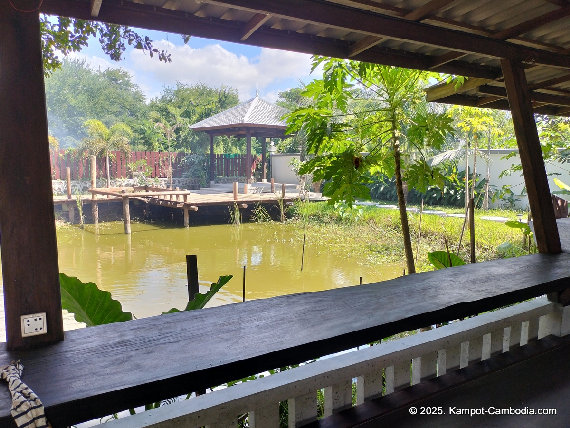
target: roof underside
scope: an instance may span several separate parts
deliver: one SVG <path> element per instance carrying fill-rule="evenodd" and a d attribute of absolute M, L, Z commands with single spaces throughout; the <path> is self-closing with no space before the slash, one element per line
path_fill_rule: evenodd
<path fill-rule="evenodd" d="M 500 65 L 500 58 L 509 58 L 524 63 L 536 113 L 570 116 L 570 2 L 564 0 L 243 0 L 44 0 L 41 9 L 45 13 L 89 19 L 254 45 L 433 71 L 471 77 L 470 82 L 457 90 L 453 85 L 430 90 L 429 99 L 441 102 L 508 109 Z"/>
<path fill-rule="evenodd" d="M 272 137 L 282 137 L 286 128 L 286 123 L 281 119 L 287 110 L 276 105 L 270 103 L 258 97 L 256 97 L 212 116 L 190 126 L 190 129 L 207 132 L 216 135 L 249 135 Z"/>

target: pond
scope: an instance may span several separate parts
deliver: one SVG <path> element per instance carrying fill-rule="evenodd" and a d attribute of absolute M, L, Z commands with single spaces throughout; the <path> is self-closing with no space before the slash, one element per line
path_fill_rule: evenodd
<path fill-rule="evenodd" d="M 197 254 L 201 293 L 221 275 L 231 274 L 235 277 L 210 301 L 209 306 L 238 302 L 242 299 L 243 266 L 246 266 L 246 299 L 251 300 L 293 293 L 312 292 L 358 284 L 361 276 L 365 283 L 383 281 L 401 275 L 401 265 L 367 265 L 349 259 L 333 248 L 322 248 L 307 240 L 305 247 L 304 266 L 301 272 L 303 241 L 303 230 L 294 224 L 268 223 L 251 223 L 239 225 L 217 225 L 186 228 L 168 227 L 139 223 L 132 223 L 132 235 L 124 235 L 121 221 L 99 224 L 99 232 L 95 235 L 93 225 L 87 225 L 85 230 L 75 226 L 61 226 L 57 230 L 60 271 L 86 282 L 95 282 L 100 288 L 111 292 L 114 298 L 122 302 L 124 310 L 132 312 L 138 318 L 157 315 L 174 307 L 183 309 L 188 299 L 185 255 Z M 74 327 L 74 321 L 67 315 L 64 322 L 66 330 Z M 4 338 L 4 322 L 0 334 Z"/>

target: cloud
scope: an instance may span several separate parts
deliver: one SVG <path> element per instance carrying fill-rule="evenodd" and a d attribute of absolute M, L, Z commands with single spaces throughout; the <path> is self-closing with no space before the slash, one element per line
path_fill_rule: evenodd
<path fill-rule="evenodd" d="M 154 41 L 155 47 L 167 50 L 172 56 L 172 63 L 162 63 L 138 50 L 131 50 L 129 57 L 130 70 L 135 70 L 136 81 L 145 82 L 147 87 L 150 81 L 159 82 L 164 86 L 173 86 L 178 82 L 191 85 L 198 83 L 203 83 L 213 87 L 228 86 L 237 89 L 242 100 L 252 97 L 258 90 L 264 97 L 266 93 L 275 99 L 276 93 L 297 85 L 300 80 L 307 80 L 310 71 L 311 57 L 306 54 L 262 48 L 258 56 L 253 58 L 237 53 L 231 52 L 216 42 L 200 48 L 193 48 L 188 45 L 177 45 L 165 40 Z M 152 96 L 157 96 L 157 89 Z"/>

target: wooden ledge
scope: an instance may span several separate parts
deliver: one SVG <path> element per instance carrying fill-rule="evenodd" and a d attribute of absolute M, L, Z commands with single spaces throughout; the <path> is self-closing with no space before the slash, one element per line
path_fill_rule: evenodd
<path fill-rule="evenodd" d="M 15 359 L 21 359 L 24 365 L 24 380 L 39 396 L 45 404 L 48 417 L 55 426 L 64 426 L 251 375 L 268 369 L 301 362 L 419 327 L 476 314 L 568 287 L 570 280 L 570 253 L 555 255 L 534 255 L 470 265 L 398 278 L 390 281 L 318 292 L 290 295 L 190 312 L 165 315 L 67 332 L 65 341 L 36 350 L 9 352 L 0 345 L 0 365 Z M 7 388 L 0 388 L 0 426 L 13 426 L 9 415 L 10 401 Z"/>

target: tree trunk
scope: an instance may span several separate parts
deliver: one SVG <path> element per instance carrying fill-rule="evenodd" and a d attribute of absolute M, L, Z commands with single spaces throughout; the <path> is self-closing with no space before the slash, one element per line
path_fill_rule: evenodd
<path fill-rule="evenodd" d="M 106 174 L 107 184 L 107 188 L 110 188 L 110 169 L 109 154 L 110 153 L 106 152 Z"/>
<path fill-rule="evenodd" d="M 402 232 L 403 236 L 405 253 L 408 272 L 412 274 L 416 272 L 411 241 L 410 232 L 406 208 L 406 203 L 404 195 L 401 171 L 401 156 L 399 143 L 395 135 L 393 138 L 393 146 L 395 165 L 395 171 L 396 185 Z"/>

